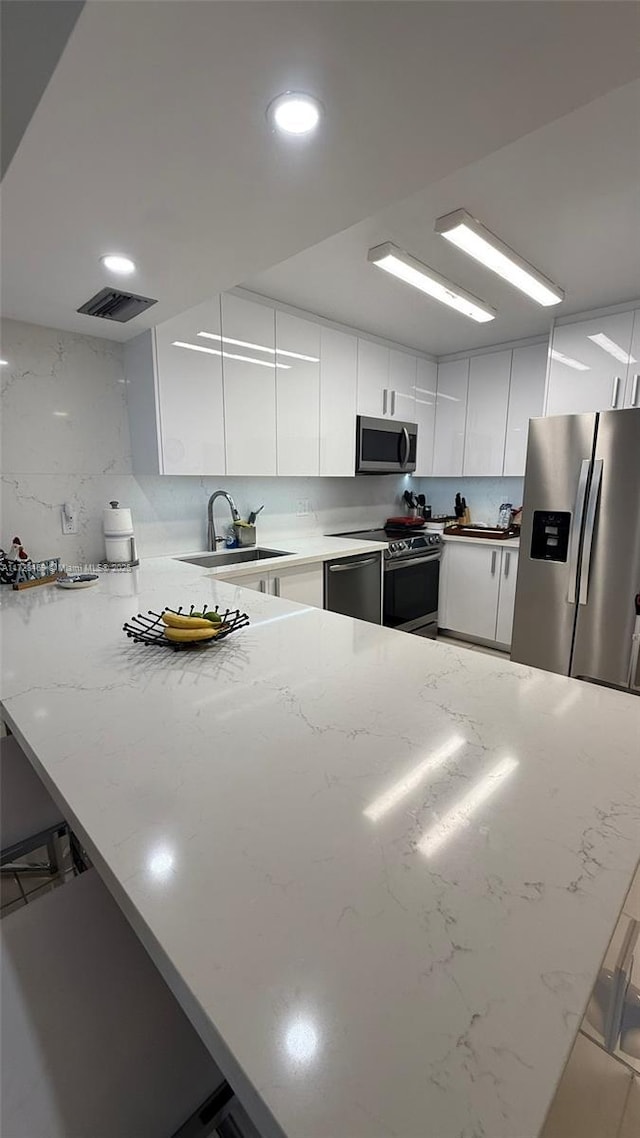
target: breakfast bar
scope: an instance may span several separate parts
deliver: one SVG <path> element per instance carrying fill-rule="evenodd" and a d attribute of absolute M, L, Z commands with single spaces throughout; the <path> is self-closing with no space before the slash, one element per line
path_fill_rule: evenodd
<path fill-rule="evenodd" d="M 166 557 L 147 560 L 131 573 L 104 574 L 96 587 L 75 593 L 48 587 L 1 595 L 4 674 L 1 712 L 118 903 L 264 1138 L 535 1138 L 539 1134 L 640 856 L 640 701 L 628 695 L 280 599 L 219 580 L 202 568 Z M 251 624 L 218 645 L 176 652 L 133 644 L 121 629 L 133 613 L 188 605 L 242 608 Z"/>

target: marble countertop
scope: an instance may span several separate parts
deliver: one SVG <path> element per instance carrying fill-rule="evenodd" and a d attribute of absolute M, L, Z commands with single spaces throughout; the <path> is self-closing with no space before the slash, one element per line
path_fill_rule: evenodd
<path fill-rule="evenodd" d="M 219 582 L 207 571 L 165 558 L 146 562 L 134 573 L 105 575 L 97 587 L 73 593 L 50 587 L 0 592 L 4 659 L 3 714 L 81 837 L 109 887 L 265 1136 L 293 1138 L 534 1138 L 538 1135 L 640 855 L 640 699 Z M 124 618 L 169 603 L 228 603 L 238 598 L 253 623 L 225 642 L 191 654 L 133 645 L 120 631 Z"/>
<path fill-rule="evenodd" d="M 206 569 L 207 573 L 219 577 L 239 576 L 253 574 L 258 570 L 268 572 L 277 568 L 286 569 L 336 558 L 353 556 L 387 548 L 387 542 L 366 541 L 322 535 L 303 537 L 292 537 L 286 535 L 258 541 L 255 548 L 283 551 L 288 555 L 235 564 L 230 560 L 229 564 Z M 178 553 L 173 556 L 179 558 L 211 555 L 212 551 L 203 550 L 192 552 Z M 231 557 L 237 553 L 237 549 L 217 549 L 216 554 Z"/>
<path fill-rule="evenodd" d="M 455 535 L 442 534 L 444 543 L 450 542 L 472 544 L 476 545 L 481 544 L 501 547 L 518 550 L 521 542 L 519 537 L 503 539 L 480 538 Z"/>

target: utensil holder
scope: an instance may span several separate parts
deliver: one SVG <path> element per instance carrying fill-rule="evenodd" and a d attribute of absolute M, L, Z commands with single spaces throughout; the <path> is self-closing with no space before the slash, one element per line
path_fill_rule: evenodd
<path fill-rule="evenodd" d="M 257 534 L 256 533 L 256 526 L 247 523 L 242 525 L 234 524 L 234 530 L 239 547 L 251 547 L 256 545 Z"/>

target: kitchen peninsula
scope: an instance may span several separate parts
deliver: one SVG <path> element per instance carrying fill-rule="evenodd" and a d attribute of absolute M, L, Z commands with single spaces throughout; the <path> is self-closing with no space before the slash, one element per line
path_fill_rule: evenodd
<path fill-rule="evenodd" d="M 53 587 L 2 593 L 3 716 L 89 851 L 92 860 L 265 1138 L 472 1138 L 537 1138 L 640 855 L 639 699 L 220 582 L 203 568 L 157 557 L 130 574 L 105 574 L 95 588 L 73 594 Z M 252 624 L 219 646 L 174 654 L 134 644 L 121 631 L 132 613 L 204 602 L 246 609 Z"/>

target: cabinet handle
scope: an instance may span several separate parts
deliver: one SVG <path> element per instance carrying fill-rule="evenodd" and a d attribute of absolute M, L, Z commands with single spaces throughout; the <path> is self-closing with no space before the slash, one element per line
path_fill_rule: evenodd
<path fill-rule="evenodd" d="M 633 380 L 631 396 L 631 407 L 637 407 L 637 401 L 638 387 L 640 380 L 640 373 L 635 373 Z"/>
<path fill-rule="evenodd" d="M 611 401 L 611 408 L 616 409 L 617 405 L 620 383 L 620 376 L 615 376 L 613 382 Z"/>
<path fill-rule="evenodd" d="M 495 575 L 497 555 L 497 550 L 492 551 L 491 566 L 491 575 L 493 576 Z"/>
<path fill-rule="evenodd" d="M 509 576 L 510 560 L 511 555 L 509 551 L 505 551 L 505 557 L 504 576 L 506 580 Z"/>
<path fill-rule="evenodd" d="M 266 584 L 265 579 L 260 579 L 259 584 L 259 591 L 263 593 L 267 592 L 266 591 Z"/>
<path fill-rule="evenodd" d="M 280 578 L 277 577 L 273 579 L 273 595 L 279 597 L 280 595 Z"/>
<path fill-rule="evenodd" d="M 391 394 L 391 414 L 395 416 L 396 406 L 396 391 L 392 389 Z"/>
<path fill-rule="evenodd" d="M 383 415 L 387 415 L 388 394 L 388 390 L 384 388 L 383 393 Z"/>

